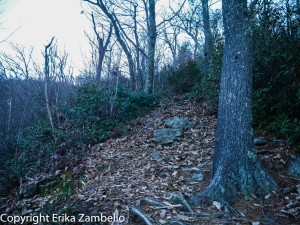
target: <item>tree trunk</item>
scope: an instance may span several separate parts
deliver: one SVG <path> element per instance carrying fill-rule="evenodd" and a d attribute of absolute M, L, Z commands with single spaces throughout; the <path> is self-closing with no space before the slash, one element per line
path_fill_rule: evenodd
<path fill-rule="evenodd" d="M 98 1 L 94 2 L 89 0 L 85 0 L 83 1 L 88 2 L 91 4 L 98 6 L 102 11 L 108 18 L 112 24 L 112 25 L 114 29 L 117 40 L 118 41 L 126 56 L 128 60 L 129 72 L 130 76 L 131 86 L 132 90 L 135 90 L 136 79 L 135 76 L 135 68 L 133 59 L 130 51 L 126 43 L 123 39 L 121 35 L 120 30 L 118 25 L 119 23 L 118 19 L 114 13 L 109 12 L 108 8 L 105 5 L 103 1 Z"/>
<path fill-rule="evenodd" d="M 45 51 L 44 55 L 45 63 L 44 73 L 45 77 L 45 93 L 46 107 L 48 115 L 48 116 L 53 133 L 55 130 L 53 119 L 51 111 L 51 106 L 50 106 L 48 90 L 49 80 L 50 73 L 49 68 L 49 47 L 50 49 L 53 42 L 54 38 L 55 37 L 53 37 L 48 45 L 45 46 Z"/>
<path fill-rule="evenodd" d="M 296 3 L 297 7 L 297 38 L 300 38 L 300 1 L 298 0 L 297 1 Z"/>
<path fill-rule="evenodd" d="M 253 193 L 265 194 L 277 185 L 260 163 L 253 145 L 252 116 L 252 58 L 251 27 L 246 17 L 247 13 L 247 0 L 223 0 L 222 4 L 225 38 L 225 45 L 222 69 L 221 89 L 219 98 L 218 123 L 216 134 L 216 144 L 210 183 L 208 187 L 201 193 L 196 194 L 191 200 L 195 205 L 199 205 L 207 198 L 224 202 L 231 202 L 236 198 L 238 193 L 242 193 L 247 198 Z"/>
<path fill-rule="evenodd" d="M 147 77 L 146 92 L 148 93 L 152 93 L 153 91 L 154 80 L 155 54 L 156 37 L 157 37 L 156 29 L 155 10 L 155 1 L 157 0 L 149 0 L 149 9 L 148 28 L 148 48 L 147 67 Z"/>
<path fill-rule="evenodd" d="M 137 79 L 136 84 L 137 90 L 142 90 L 143 88 L 143 81 L 142 72 L 140 66 L 140 46 L 138 33 L 137 26 L 137 4 L 135 4 L 134 7 L 134 13 L 133 17 L 134 23 L 134 32 L 136 47 L 136 61 L 137 75 Z"/>
<path fill-rule="evenodd" d="M 98 58 L 96 72 L 96 81 L 99 82 L 100 82 L 101 78 L 102 71 L 104 56 L 105 53 L 104 53 L 102 48 L 99 45 L 98 48 Z"/>
<path fill-rule="evenodd" d="M 212 36 L 210 27 L 209 14 L 208 0 L 202 0 L 202 8 L 203 24 L 205 40 L 204 47 L 204 62 L 205 60 L 204 67 L 204 74 L 207 75 L 208 75 L 209 71 L 209 60 L 213 45 Z"/>

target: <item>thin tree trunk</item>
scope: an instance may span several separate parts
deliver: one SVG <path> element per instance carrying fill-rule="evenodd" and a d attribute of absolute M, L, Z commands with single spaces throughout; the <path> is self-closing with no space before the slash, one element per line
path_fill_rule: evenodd
<path fill-rule="evenodd" d="M 157 0 L 149 0 L 149 9 L 148 28 L 148 48 L 147 67 L 147 78 L 146 91 L 147 93 L 151 93 L 153 92 L 154 82 L 155 54 L 156 39 L 157 35 L 156 30 L 155 9 L 155 1 Z"/>
<path fill-rule="evenodd" d="M 111 22 L 114 29 L 117 40 L 124 51 L 125 54 L 128 60 L 129 72 L 130 76 L 131 86 L 132 90 L 135 90 L 135 85 L 136 81 L 135 74 L 135 67 L 133 59 L 130 51 L 126 43 L 122 38 L 118 24 L 119 22 L 115 14 L 109 12 L 108 9 L 103 2 L 104 1 L 99 1 L 95 2 L 88 0 L 83 0 L 90 3 L 91 4 L 98 6 L 109 19 Z"/>
<path fill-rule="evenodd" d="M 297 0 L 297 4 L 296 2 L 297 6 L 297 23 L 298 21 L 297 26 L 297 38 L 300 38 L 300 0 Z"/>
<path fill-rule="evenodd" d="M 137 77 L 137 82 L 136 80 L 137 86 L 136 84 L 137 90 L 143 90 L 143 81 L 142 72 L 140 66 L 140 46 L 138 33 L 137 28 L 137 5 L 134 5 L 134 13 L 133 17 L 134 21 L 134 31 L 136 46 L 136 59 Z"/>
<path fill-rule="evenodd" d="M 204 47 L 204 62 L 205 60 L 204 67 L 204 74 L 207 75 L 208 75 L 209 71 L 209 63 L 210 55 L 212 50 L 213 44 L 211 31 L 210 26 L 209 13 L 208 0 L 202 0 L 202 8 L 203 24 L 205 40 Z"/>
<path fill-rule="evenodd" d="M 54 39 L 54 37 L 53 37 L 48 45 L 45 46 L 45 50 L 44 54 L 45 64 L 44 72 L 45 76 L 45 93 L 46 107 L 48 115 L 48 116 L 53 133 L 55 130 L 53 119 L 51 111 L 51 107 L 50 105 L 48 92 L 49 78 L 50 74 L 49 67 L 49 49 L 50 49 Z"/>
<path fill-rule="evenodd" d="M 208 187 L 201 193 L 196 195 L 192 200 L 195 205 L 201 204 L 205 198 L 207 198 L 223 202 L 231 202 L 237 197 L 238 193 L 243 193 L 245 197 L 249 197 L 254 193 L 267 194 L 276 184 L 267 172 L 262 166 L 257 156 L 253 143 L 252 118 L 252 55 L 251 30 L 248 18 L 245 16 L 247 9 L 247 0 L 223 0 L 222 3 L 225 38 L 225 45 L 222 68 L 222 75 L 220 91 L 218 115 L 218 124 L 216 134 L 216 144 L 212 170 L 211 174 L 212 178 Z"/>

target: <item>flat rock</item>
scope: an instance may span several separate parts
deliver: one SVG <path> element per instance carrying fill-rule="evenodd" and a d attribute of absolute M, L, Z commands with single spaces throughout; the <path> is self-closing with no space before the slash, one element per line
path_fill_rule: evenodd
<path fill-rule="evenodd" d="M 204 178 L 203 174 L 201 173 L 197 174 L 193 174 L 192 177 L 185 179 L 185 181 L 184 181 L 186 184 L 194 182 L 202 182 Z"/>
<path fill-rule="evenodd" d="M 165 125 L 165 126 L 170 128 L 185 129 L 192 128 L 193 126 L 193 124 L 186 118 L 173 117 L 173 118 L 166 120 Z"/>
<path fill-rule="evenodd" d="M 153 152 L 149 153 L 149 156 L 153 159 L 160 162 L 163 161 L 164 161 L 164 157 L 159 154 L 156 152 Z"/>
<path fill-rule="evenodd" d="M 181 140 L 181 138 L 183 134 L 181 130 L 182 129 L 172 128 L 162 128 L 164 129 L 156 130 L 154 132 L 154 142 L 158 144 L 170 144 L 177 140 Z"/>
<path fill-rule="evenodd" d="M 195 167 L 191 167 L 193 168 L 185 168 L 181 170 L 184 172 L 190 173 L 194 173 L 198 174 L 203 173 L 203 170 L 199 168 Z"/>
<path fill-rule="evenodd" d="M 299 178 L 300 178 L 300 155 L 297 155 L 295 159 L 292 159 L 288 161 L 288 169 L 289 173 L 290 173 L 295 176 Z"/>

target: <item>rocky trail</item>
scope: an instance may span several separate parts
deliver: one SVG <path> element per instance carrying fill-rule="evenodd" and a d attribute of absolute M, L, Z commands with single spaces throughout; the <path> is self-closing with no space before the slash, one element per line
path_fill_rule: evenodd
<path fill-rule="evenodd" d="M 209 114 L 205 103 L 192 101 L 185 96 L 180 95 L 174 97 L 166 103 L 161 103 L 159 107 L 146 115 L 131 122 L 128 125 L 130 131 L 127 135 L 120 138 L 113 138 L 103 143 L 99 143 L 91 148 L 83 164 L 74 169 L 74 173 L 81 172 L 82 176 L 82 187 L 58 206 L 52 207 L 71 209 L 73 214 L 82 213 L 89 215 L 98 215 L 102 213 L 109 215 L 115 214 L 124 216 L 126 221 L 113 224 L 135 224 L 139 225 L 148 224 L 166 224 L 170 225 L 197 224 L 300 224 L 300 179 L 295 177 L 288 173 L 288 161 L 292 156 L 292 151 L 283 141 L 274 141 L 265 133 L 257 133 L 256 137 L 263 137 L 263 139 L 256 139 L 256 148 L 264 166 L 269 170 L 278 183 L 278 189 L 270 195 L 259 198 L 254 195 L 252 200 L 247 201 L 241 198 L 231 207 L 214 202 L 202 207 L 191 207 L 185 200 L 190 193 L 203 190 L 207 185 L 209 181 L 215 139 L 216 115 Z M 192 124 L 192 128 L 184 129 L 182 138 L 166 145 L 156 144 L 153 139 L 154 131 L 165 127 L 165 122 L 172 117 L 187 118 Z M 8 198 L 5 205 L 0 208 L 7 213 L 18 212 L 25 215 L 39 210 L 47 205 L 51 204 L 53 193 L 20 200 Z"/>

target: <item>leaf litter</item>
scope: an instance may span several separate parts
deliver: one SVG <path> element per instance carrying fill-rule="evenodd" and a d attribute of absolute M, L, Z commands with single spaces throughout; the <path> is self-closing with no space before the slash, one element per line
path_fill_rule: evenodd
<path fill-rule="evenodd" d="M 15 190 L 13 194 L 6 198 L 1 199 L 1 211 L 15 215 L 43 211 L 47 204 L 52 204 L 55 209 L 75 208 L 82 213 L 93 214 L 105 213 L 109 215 L 116 214 L 125 216 L 126 220 L 122 223 L 118 222 L 114 224 L 270 224 L 299 224 L 300 214 L 300 179 L 291 176 L 287 171 L 286 163 L 293 153 L 289 146 L 282 141 L 269 141 L 266 145 L 256 146 L 258 154 L 264 165 L 271 173 L 278 183 L 279 189 L 261 199 L 253 195 L 253 200 L 246 201 L 242 197 L 232 206 L 237 215 L 229 215 L 221 211 L 222 205 L 216 201 L 207 206 L 197 207 L 191 207 L 185 202 L 184 195 L 203 190 L 209 182 L 210 176 L 209 172 L 211 167 L 214 148 L 216 121 L 216 115 L 209 113 L 206 103 L 190 100 L 186 95 L 176 95 L 166 103 L 161 103 L 158 108 L 128 124 L 131 132 L 121 138 L 112 138 L 104 142 L 91 147 L 81 167 L 81 187 L 76 190 L 76 194 L 69 195 L 64 201 L 55 202 L 55 193 L 51 192 L 43 195 L 37 195 L 27 199 L 21 199 L 17 197 L 19 190 Z M 164 127 L 165 121 L 173 117 L 187 117 L 194 127 L 184 131 L 184 135 L 181 140 L 168 145 L 158 145 L 153 142 L 153 131 Z M 204 175 L 203 181 L 185 182 L 187 178 L 191 178 L 193 174 L 198 172 Z M 269 138 L 266 132 L 258 132 L 256 136 Z M 59 176 L 64 171 L 56 171 L 54 176 Z M 174 201 L 174 196 L 179 196 L 179 202 Z M 43 177 L 49 177 L 46 173 Z"/>

